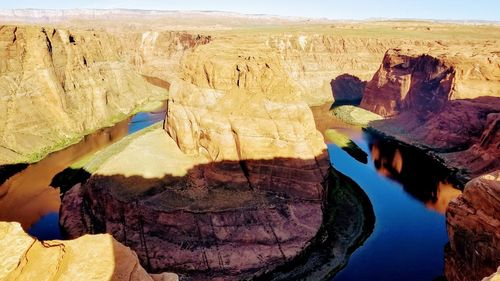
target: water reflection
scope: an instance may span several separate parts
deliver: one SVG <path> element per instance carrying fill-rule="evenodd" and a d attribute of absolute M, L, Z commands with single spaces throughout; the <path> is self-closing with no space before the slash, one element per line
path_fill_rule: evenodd
<path fill-rule="evenodd" d="M 362 149 L 368 153 L 368 163 L 364 165 L 335 145 L 328 145 L 332 165 L 360 185 L 368 196 L 375 211 L 375 226 L 373 234 L 368 238 L 364 245 L 354 252 L 346 267 L 331 280 L 335 281 L 370 280 L 401 281 L 440 280 L 444 269 L 444 246 L 448 241 L 443 213 L 449 201 L 461 193 L 450 182 L 448 171 L 437 162 L 419 150 L 399 144 L 393 141 L 374 136 L 357 129 L 340 129 L 336 129 L 347 135 Z"/>
<path fill-rule="evenodd" d="M 404 190 L 423 203 L 427 207 L 444 214 L 449 201 L 461 194 L 461 191 L 451 184 L 448 177 L 449 173 L 440 163 L 431 159 L 426 155 L 416 149 L 399 145 L 391 141 L 385 140 L 371 136 L 368 140 L 373 162 L 379 174 L 397 181 L 401 184 Z"/>
<path fill-rule="evenodd" d="M 59 151 L 52 153 L 40 161 L 30 165 L 23 164 L 3 166 L 0 167 L 0 221 L 17 221 L 32 235 L 40 239 L 62 239 L 58 223 L 59 215 L 59 209 L 61 204 L 60 193 L 65 191 L 81 180 L 88 178 L 89 174 L 83 171 L 67 168 L 77 161 L 117 141 L 127 135 L 149 126 L 164 119 L 167 105 L 165 101 L 162 106 L 151 112 L 141 112 L 110 127 L 102 129 L 86 136 L 78 143 Z"/>

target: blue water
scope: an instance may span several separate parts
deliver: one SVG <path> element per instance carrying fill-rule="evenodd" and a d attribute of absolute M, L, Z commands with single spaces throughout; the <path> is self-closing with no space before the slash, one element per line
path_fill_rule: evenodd
<path fill-rule="evenodd" d="M 368 164 L 363 164 L 348 155 L 345 151 L 334 145 L 328 145 L 330 160 L 335 168 L 358 183 L 368 196 L 373 206 L 375 217 L 375 227 L 372 234 L 363 245 L 353 253 L 346 267 L 335 276 L 331 281 L 430 281 L 444 274 L 444 247 L 448 240 L 445 225 L 445 219 L 444 215 L 426 208 L 423 202 L 406 192 L 401 184 L 377 173 L 369 148 L 369 137 L 366 133 L 352 140 L 369 155 Z"/>
<path fill-rule="evenodd" d="M 59 224 L 59 213 L 53 212 L 54 213 L 49 213 L 40 218 L 37 222 L 30 227 L 27 231 L 32 236 L 36 237 L 40 240 L 45 240 L 64 239 L 60 229 Z"/>
<path fill-rule="evenodd" d="M 128 133 L 131 134 L 142 129 L 152 125 L 165 119 L 165 112 L 161 111 L 159 112 L 140 112 L 133 116 L 130 122 L 128 130 Z"/>

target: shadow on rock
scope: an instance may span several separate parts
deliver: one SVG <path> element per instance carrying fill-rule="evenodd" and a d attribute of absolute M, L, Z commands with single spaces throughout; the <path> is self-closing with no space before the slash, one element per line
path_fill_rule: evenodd
<path fill-rule="evenodd" d="M 61 224 L 72 238 L 88 233 L 110 233 L 119 241 L 133 249 L 138 255 L 142 265 L 150 272 L 176 272 L 191 280 L 204 280 L 211 278 L 230 280 L 252 277 L 293 261 L 298 255 L 317 241 L 324 241 L 324 233 L 330 233 L 327 238 L 330 248 L 335 247 L 346 253 L 350 252 L 349 248 L 358 244 L 365 232 L 365 201 L 358 199 L 358 195 L 340 188 L 338 182 L 332 192 L 330 187 L 334 181 L 339 181 L 339 175 L 330 174 L 326 183 L 326 175 L 321 174 L 315 159 L 276 158 L 268 160 L 225 161 L 196 165 L 183 176 L 166 175 L 162 178 L 145 178 L 141 176 L 105 175 L 94 175 L 83 185 L 77 185 L 65 194 L 61 210 Z M 318 268 L 325 255 L 318 254 L 316 265 L 306 264 L 303 271 L 320 270 L 322 275 L 338 270 L 345 262 L 346 254 Z M 325 224 L 339 223 L 334 233 L 323 229 Z M 328 202 L 344 197 L 345 192 L 348 199 L 341 204 Z M 339 229 L 343 229 L 349 233 L 341 233 Z M 325 222 L 327 212 L 329 222 Z M 331 213 L 337 214 L 332 219 Z"/>
<path fill-rule="evenodd" d="M 332 79 L 330 83 L 335 103 L 331 106 L 348 105 L 359 105 L 361 102 L 365 88 L 367 82 L 361 80 L 357 77 L 349 74 L 343 74 L 333 79 Z"/>
<path fill-rule="evenodd" d="M 350 255 L 370 236 L 374 229 L 375 219 L 373 208 L 369 199 L 364 192 L 353 180 L 332 168 L 327 180 L 326 197 L 324 212 L 323 223 L 317 234 L 306 249 L 290 262 L 278 267 L 270 272 L 266 272 L 255 278 L 255 280 L 330 280 L 346 265 Z"/>

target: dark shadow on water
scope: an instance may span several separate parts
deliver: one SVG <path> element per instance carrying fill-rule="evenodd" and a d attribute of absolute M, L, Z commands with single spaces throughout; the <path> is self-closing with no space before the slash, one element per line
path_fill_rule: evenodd
<path fill-rule="evenodd" d="M 443 164 L 438 161 L 432 159 L 423 152 L 416 148 L 393 141 L 371 135 L 369 143 L 373 163 L 379 173 L 400 183 L 406 192 L 425 204 L 429 208 L 433 209 L 444 214 L 449 201 L 461 194 L 462 185 L 450 172 Z"/>
<path fill-rule="evenodd" d="M 447 242 L 444 212 L 449 200 L 459 195 L 460 191 L 451 184 L 452 176 L 440 163 L 429 157 L 423 152 L 390 140 L 361 132 L 359 129 L 338 129 L 346 134 L 364 150 L 369 154 L 368 164 L 360 164 L 336 146 L 328 145 L 333 166 L 350 177 L 366 192 L 370 199 L 377 219 L 373 233 L 362 246 L 352 255 L 346 268 L 338 273 L 332 280 L 336 281 L 363 280 L 411 281 L 430 280 L 443 275 L 444 263 L 444 246 Z"/>
<path fill-rule="evenodd" d="M 0 185 L 2 184 L 8 179 L 12 176 L 20 172 L 25 169 L 29 165 L 28 164 L 23 164 L 1 165 L 0 168 Z"/>

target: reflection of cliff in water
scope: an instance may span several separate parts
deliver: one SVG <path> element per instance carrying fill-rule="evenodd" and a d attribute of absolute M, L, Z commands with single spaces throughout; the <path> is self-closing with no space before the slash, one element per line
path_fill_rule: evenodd
<path fill-rule="evenodd" d="M 76 161 L 86 155 L 96 151 L 116 141 L 126 135 L 128 131 L 128 119 L 127 119 L 109 128 L 102 129 L 92 134 L 85 136 L 82 141 L 63 150 L 52 153 L 42 160 L 36 163 L 27 166 L 19 172 L 11 176 L 0 186 L 0 221 L 19 221 L 24 229 L 28 229 L 36 222 L 45 216 L 51 217 L 51 214 L 58 214 L 61 202 L 58 189 L 52 188 L 60 186 L 53 186 L 53 178 L 59 173 Z"/>
<path fill-rule="evenodd" d="M 373 161 L 378 172 L 382 175 L 388 177 L 401 183 L 404 189 L 415 198 L 424 203 L 429 208 L 444 214 L 449 201 L 461 194 L 459 189 L 450 183 L 449 172 L 445 167 L 422 152 L 414 148 L 398 145 L 392 141 L 383 140 L 372 137 L 369 144 Z"/>

